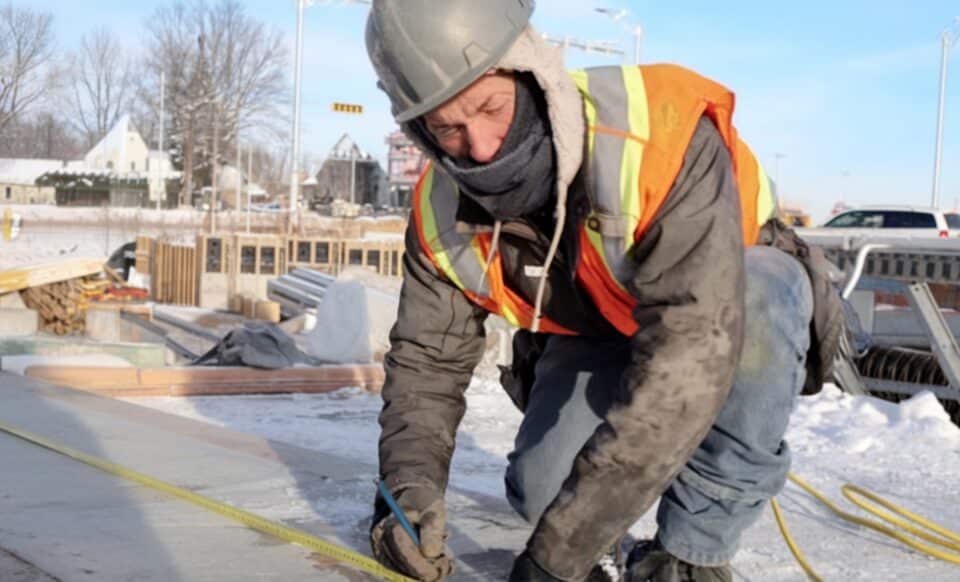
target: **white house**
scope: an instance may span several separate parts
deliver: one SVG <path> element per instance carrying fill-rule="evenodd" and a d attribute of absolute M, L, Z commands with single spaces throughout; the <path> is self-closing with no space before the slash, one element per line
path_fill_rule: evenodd
<path fill-rule="evenodd" d="M 0 158 L 0 204 L 51 204 L 55 202 L 55 189 L 49 186 L 38 186 L 36 180 L 48 172 L 58 170 L 64 166 L 65 162 L 60 160 L 40 159 L 20 159 Z"/>

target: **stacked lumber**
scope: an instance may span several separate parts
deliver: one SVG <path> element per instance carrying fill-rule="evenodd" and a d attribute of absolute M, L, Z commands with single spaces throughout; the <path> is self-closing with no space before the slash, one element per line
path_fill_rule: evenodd
<path fill-rule="evenodd" d="M 85 327 L 85 311 L 90 299 L 102 293 L 104 288 L 102 284 L 107 282 L 89 281 L 81 278 L 64 281 L 28 288 L 20 293 L 25 306 L 40 313 L 40 330 L 57 335 L 83 334 Z"/>

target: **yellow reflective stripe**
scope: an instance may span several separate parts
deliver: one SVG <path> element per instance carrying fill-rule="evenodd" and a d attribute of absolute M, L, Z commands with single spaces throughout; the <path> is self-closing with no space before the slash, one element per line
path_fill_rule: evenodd
<path fill-rule="evenodd" d="M 632 139 L 625 139 L 620 177 L 621 189 L 621 206 L 623 214 L 630 220 L 628 231 L 631 235 L 623 238 L 625 252 L 633 245 L 633 235 L 641 217 L 641 198 L 639 190 L 639 179 L 645 144 L 650 138 L 649 106 L 644 82 L 641 70 L 638 66 L 629 65 L 622 68 L 628 104 L 629 132 L 643 142 Z"/>
<path fill-rule="evenodd" d="M 597 116 L 596 107 L 589 92 L 589 85 L 587 72 L 584 70 L 576 70 L 569 73 L 577 86 L 584 99 L 584 110 L 587 124 L 588 146 L 588 159 L 592 158 L 594 150 L 595 137 L 594 128 L 596 126 Z"/>
<path fill-rule="evenodd" d="M 504 305 L 500 305 L 501 309 L 501 316 L 510 324 L 514 326 L 519 328 L 523 327 L 519 319 L 509 308 L 506 304 L 502 304 Z"/>
<path fill-rule="evenodd" d="M 759 188 L 757 206 L 757 213 L 758 225 L 761 226 L 771 218 L 774 217 L 777 209 L 777 203 L 776 198 L 770 186 L 770 181 L 762 166 L 758 160 L 757 167 Z"/>
<path fill-rule="evenodd" d="M 470 246 L 474 254 L 476 259 L 481 267 L 481 272 L 485 271 L 487 266 L 486 262 L 487 258 L 484 253 L 480 245 L 479 236 L 475 236 L 471 239 Z M 476 290 L 478 294 L 480 290 Z"/>
<path fill-rule="evenodd" d="M 440 269 L 456 286 L 462 290 L 464 286 L 454 269 L 443 245 L 439 238 L 439 234 L 436 222 L 436 218 L 431 201 L 434 173 L 432 169 L 425 178 L 422 186 L 421 201 L 421 216 L 423 220 L 422 226 L 426 240 L 434 257 L 436 264 Z"/>

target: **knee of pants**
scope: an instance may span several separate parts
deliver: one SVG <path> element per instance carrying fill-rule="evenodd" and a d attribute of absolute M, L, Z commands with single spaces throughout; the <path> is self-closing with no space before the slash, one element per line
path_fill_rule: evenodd
<path fill-rule="evenodd" d="M 737 378 L 744 384 L 768 384 L 771 370 L 785 371 L 803 367 L 810 342 L 809 328 L 813 310 L 812 290 L 806 271 L 796 259 L 772 247 L 750 247 L 745 254 L 746 287 L 745 292 L 745 329 L 744 342 Z"/>
<path fill-rule="evenodd" d="M 537 475 L 535 471 L 529 470 L 512 459 L 506 470 L 505 478 L 506 496 L 508 501 L 515 511 L 528 522 L 532 524 L 536 523 L 556 494 L 553 484 L 545 482 L 542 475 Z"/>

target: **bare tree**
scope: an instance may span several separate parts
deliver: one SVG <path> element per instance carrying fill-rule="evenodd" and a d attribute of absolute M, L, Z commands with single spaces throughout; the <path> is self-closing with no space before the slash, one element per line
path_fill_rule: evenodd
<path fill-rule="evenodd" d="M 21 116 L 37 103 L 52 86 L 55 79 L 47 67 L 53 55 L 54 40 L 51 14 L 35 12 L 27 8 L 19 8 L 9 3 L 0 7 L 0 130 L 4 129 L 11 121 Z"/>
<path fill-rule="evenodd" d="M 40 158 L 66 160 L 73 160 L 82 157 L 85 152 L 84 145 L 67 122 L 52 112 L 43 111 L 26 119 L 16 119 L 7 124 L 3 131 L 4 139 L 0 139 L 0 157 L 21 158 Z"/>
<path fill-rule="evenodd" d="M 71 77 L 71 95 L 70 104 L 77 129 L 85 135 L 88 146 L 92 146 L 114 126 L 122 115 L 129 113 L 133 93 L 130 62 L 125 55 L 125 49 L 106 28 L 102 28 L 82 37 L 78 52 L 71 57 L 72 70 Z"/>
<path fill-rule="evenodd" d="M 238 133 L 243 132 L 246 140 L 253 138 L 269 140 L 282 134 L 283 130 L 278 121 L 288 101 L 286 84 L 287 52 L 282 35 L 277 31 L 268 31 L 264 25 L 246 14 L 243 5 L 236 0 L 220 0 L 215 4 L 202 0 L 187 4 L 180 2 L 158 8 L 147 24 L 145 78 L 140 94 L 150 111 L 159 111 L 159 79 L 162 71 L 166 76 L 168 142 L 176 152 L 175 163 L 185 171 L 180 203 L 188 202 L 195 180 L 207 181 L 214 166 L 223 160 L 212 160 L 214 124 L 219 127 L 217 149 L 226 154 L 234 151 Z"/>

